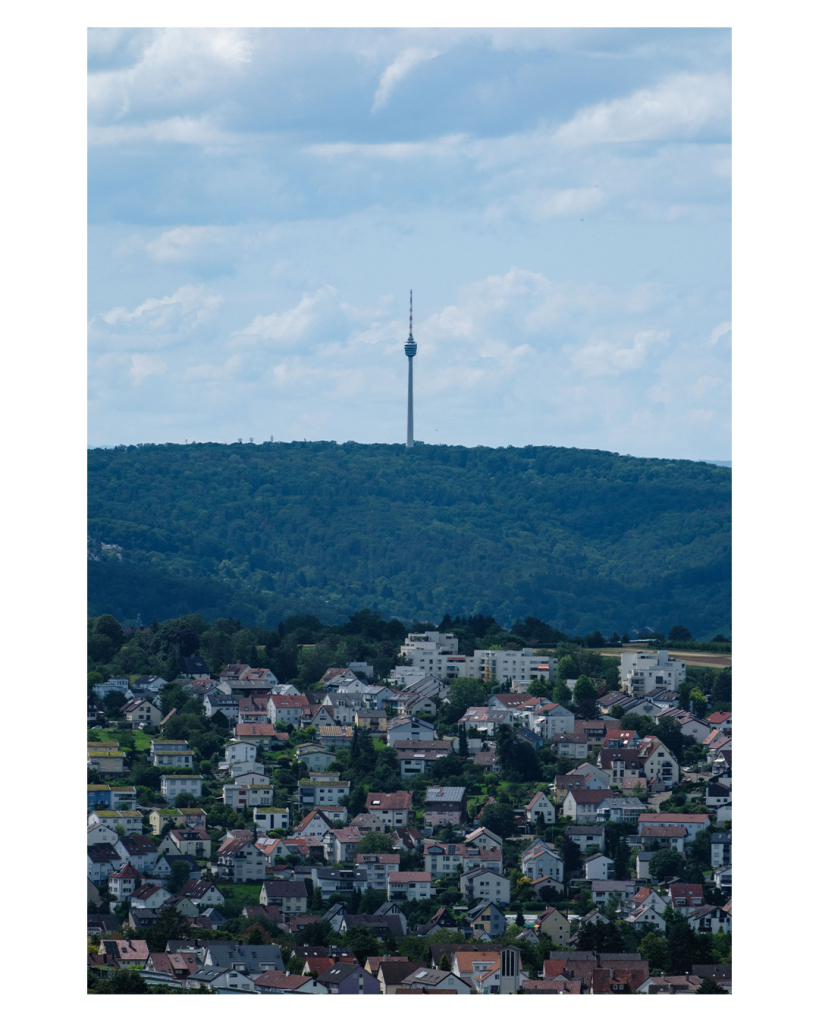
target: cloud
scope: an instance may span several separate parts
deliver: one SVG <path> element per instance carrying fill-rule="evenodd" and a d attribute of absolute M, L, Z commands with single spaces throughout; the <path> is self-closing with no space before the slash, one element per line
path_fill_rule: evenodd
<path fill-rule="evenodd" d="M 592 342 L 571 354 L 571 360 L 575 367 L 589 376 L 618 376 L 623 372 L 634 370 L 641 368 L 650 350 L 657 345 L 664 344 L 668 339 L 669 331 L 645 330 L 636 334 L 630 347 L 619 345 L 608 341 Z"/>
<path fill-rule="evenodd" d="M 440 51 L 436 50 L 413 47 L 405 50 L 385 69 L 380 78 L 379 86 L 376 92 L 371 110 L 372 114 L 385 107 L 391 94 L 400 81 L 419 65 L 440 55 Z"/>
<path fill-rule="evenodd" d="M 88 143 L 93 146 L 119 146 L 140 142 L 171 143 L 187 145 L 212 146 L 223 146 L 234 145 L 241 141 L 242 137 L 234 133 L 224 131 L 216 126 L 211 116 L 207 115 L 200 118 L 185 116 L 176 116 L 160 121 L 152 121 L 144 124 L 126 125 L 90 126 L 88 130 Z"/>
<path fill-rule="evenodd" d="M 226 233 L 222 228 L 207 226 L 187 226 L 183 225 L 166 231 L 144 244 L 143 248 L 154 261 L 160 263 L 182 260 L 189 257 L 194 249 L 198 250 L 205 246 L 224 242 Z"/>
<path fill-rule="evenodd" d="M 717 344 L 721 338 L 731 333 L 732 329 L 732 325 L 730 321 L 725 321 L 716 326 L 711 332 L 708 343 L 711 347 Z"/>
<path fill-rule="evenodd" d="M 297 305 L 282 313 L 274 313 L 263 316 L 258 314 L 250 324 L 234 336 L 232 344 L 253 344 L 258 341 L 272 341 L 278 343 L 291 343 L 299 340 L 315 323 L 323 307 L 337 294 L 336 289 L 329 286 L 324 286 L 311 295 L 305 293 Z"/>
<path fill-rule="evenodd" d="M 159 357 L 146 353 L 139 353 L 131 355 L 131 365 L 129 371 L 131 377 L 135 384 L 140 384 L 147 376 L 163 374 L 168 368 L 166 363 Z"/>
<path fill-rule="evenodd" d="M 159 299 L 149 298 L 130 311 L 124 306 L 116 307 L 98 316 L 104 323 L 112 327 L 126 328 L 134 326 L 141 329 L 158 330 L 166 330 L 173 326 L 193 329 L 209 318 L 222 302 L 222 296 L 207 292 L 204 286 L 183 285 L 173 294 Z"/>
<path fill-rule="evenodd" d="M 708 74 L 681 73 L 667 78 L 654 87 L 637 90 L 628 97 L 615 99 L 583 109 L 554 133 L 553 140 L 560 145 L 570 147 L 685 137 L 693 135 L 706 126 L 716 124 L 726 127 L 730 116 L 730 80 L 727 74 L 719 72 Z"/>
<path fill-rule="evenodd" d="M 469 142 L 469 135 L 462 133 L 455 133 L 422 142 L 359 143 L 344 142 L 311 144 L 303 149 L 306 154 L 319 156 L 334 157 L 338 156 L 373 157 L 395 160 L 440 158 L 458 155 L 471 155 L 464 145 Z"/>

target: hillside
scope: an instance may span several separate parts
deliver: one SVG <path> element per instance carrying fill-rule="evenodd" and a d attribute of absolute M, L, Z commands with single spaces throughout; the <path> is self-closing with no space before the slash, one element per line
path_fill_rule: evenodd
<path fill-rule="evenodd" d="M 680 622 L 700 636 L 731 620 L 730 470 L 700 462 L 634 458 L 601 451 L 540 447 L 490 449 L 424 445 L 407 450 L 402 445 L 308 443 L 149 445 L 89 450 L 89 615 L 109 612 L 122 620 L 167 618 L 195 611 L 209 618 L 229 615 L 270 627 L 289 614 L 312 612 L 331 622 L 367 605 L 389 616 L 436 621 L 444 614 L 493 614 L 501 623 L 532 614 L 571 634 L 648 627 L 663 631 Z"/>

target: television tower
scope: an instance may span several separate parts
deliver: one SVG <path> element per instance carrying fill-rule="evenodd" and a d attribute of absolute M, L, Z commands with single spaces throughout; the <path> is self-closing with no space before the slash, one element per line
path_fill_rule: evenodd
<path fill-rule="evenodd" d="M 414 340 L 412 330 L 412 290 L 410 290 L 409 333 L 408 339 L 404 347 L 405 354 L 408 358 L 408 395 L 407 418 L 407 436 L 406 447 L 410 448 L 414 446 L 413 425 L 413 370 L 412 361 L 417 351 L 417 346 Z"/>

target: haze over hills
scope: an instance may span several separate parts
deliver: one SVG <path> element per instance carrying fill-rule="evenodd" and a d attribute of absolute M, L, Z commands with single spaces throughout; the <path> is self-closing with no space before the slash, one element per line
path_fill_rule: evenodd
<path fill-rule="evenodd" d="M 328 623 L 365 606 L 402 619 L 438 621 L 443 614 L 491 614 L 502 624 L 532 614 L 571 634 L 651 627 L 663 633 L 679 622 L 701 636 L 731 620 L 730 469 L 705 462 L 635 458 L 602 451 L 532 446 L 494 449 L 420 444 L 415 446 L 321 442 L 259 444 L 146 445 L 89 450 L 89 615 L 110 612 L 121 620 L 167 618 L 195 611 L 209 619 L 231 616 L 269 627 L 290 614 L 314 613 Z"/>

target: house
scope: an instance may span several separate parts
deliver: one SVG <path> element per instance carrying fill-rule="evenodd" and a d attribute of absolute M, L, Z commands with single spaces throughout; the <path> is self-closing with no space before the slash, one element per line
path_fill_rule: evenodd
<path fill-rule="evenodd" d="M 227 784 L 222 787 L 223 800 L 225 805 L 235 810 L 241 810 L 246 807 L 265 806 L 271 806 L 274 793 L 273 787 L 269 784 L 251 784 L 245 785 L 237 782 L 232 784 Z"/>
<path fill-rule="evenodd" d="M 193 768 L 193 752 L 188 749 L 187 740 L 161 740 L 151 738 L 151 750 L 152 762 L 155 767 L 187 769 Z"/>
<path fill-rule="evenodd" d="M 145 967 L 149 954 L 147 941 L 138 939 L 128 940 L 120 938 L 118 939 L 102 939 L 100 943 L 100 954 L 104 956 L 107 962 L 112 963 L 118 967 Z"/>
<path fill-rule="evenodd" d="M 259 904 L 266 906 L 277 906 L 283 914 L 306 914 L 308 895 L 304 881 L 286 881 L 275 879 L 264 881 L 260 891 Z"/>
<path fill-rule="evenodd" d="M 145 968 L 147 972 L 167 975 L 169 979 L 185 979 L 199 970 L 199 962 L 194 952 L 184 951 L 171 953 L 159 952 L 150 953 Z"/>
<path fill-rule="evenodd" d="M 732 888 L 732 865 L 728 864 L 714 869 L 713 874 L 713 884 L 716 889 L 722 891 L 730 892 Z M 730 900 L 724 908 L 730 912 Z"/>
<path fill-rule="evenodd" d="M 87 845 L 91 845 L 103 843 L 108 844 L 115 844 L 119 836 L 115 829 L 106 824 L 98 823 L 87 827 Z"/>
<path fill-rule="evenodd" d="M 335 754 L 318 744 L 312 743 L 305 743 L 296 747 L 297 756 L 299 761 L 303 762 L 311 772 L 322 772 L 326 771 L 330 764 L 335 758 Z"/>
<path fill-rule="evenodd" d="M 609 880 L 594 880 L 591 884 L 591 897 L 596 906 L 605 907 L 609 899 L 613 896 L 624 902 L 636 893 L 639 884 L 634 880 L 625 881 Z"/>
<path fill-rule="evenodd" d="M 317 977 L 318 982 L 325 986 L 331 994 L 381 994 L 381 985 L 377 978 L 368 972 L 357 963 L 337 963 Z"/>
<path fill-rule="evenodd" d="M 483 707 L 470 707 L 458 721 L 458 725 L 464 725 L 468 729 L 474 728 L 486 736 L 494 735 L 497 728 L 501 725 L 511 725 L 515 718 L 510 710 L 500 707 L 495 708 Z"/>
<path fill-rule="evenodd" d="M 591 994 L 633 994 L 648 980 L 649 974 L 647 963 L 646 967 L 642 969 L 604 967 L 593 969 L 589 990 Z"/>
<path fill-rule="evenodd" d="M 569 777 L 578 776 L 585 778 L 586 782 L 586 788 L 608 788 L 609 784 L 608 774 L 596 765 L 585 762 L 567 773 Z"/>
<path fill-rule="evenodd" d="M 119 710 L 119 714 L 134 728 L 144 725 L 157 726 L 161 720 L 163 716 L 159 708 L 144 698 L 135 698 L 124 704 Z"/>
<path fill-rule="evenodd" d="M 617 823 L 636 824 L 641 814 L 646 811 L 646 805 L 637 798 L 632 796 L 625 796 L 621 797 L 609 796 L 598 804 L 596 813 L 597 821 Z"/>
<path fill-rule="evenodd" d="M 226 694 L 219 690 L 215 690 L 204 695 L 204 703 L 206 714 L 209 718 L 219 710 L 225 716 L 230 723 L 238 723 L 239 719 L 239 698 L 230 694 Z"/>
<path fill-rule="evenodd" d="M 535 794 L 525 806 L 525 811 L 526 817 L 530 824 L 535 824 L 539 823 L 552 824 L 555 822 L 555 810 L 554 806 L 545 794 L 539 790 Z"/>
<path fill-rule="evenodd" d="M 596 853 L 587 858 L 584 862 L 584 878 L 587 880 L 601 880 L 612 879 L 614 876 L 614 861 L 610 858 L 601 853 Z"/>
<path fill-rule="evenodd" d="M 480 849 L 493 849 L 500 850 L 502 847 L 502 840 L 495 833 L 484 827 L 479 828 L 467 834 L 464 841 L 466 845 L 478 847 Z"/>
<path fill-rule="evenodd" d="M 253 819 L 257 827 L 267 831 L 289 828 L 289 808 L 254 806 L 253 811 Z"/>
<path fill-rule="evenodd" d="M 723 908 L 709 905 L 704 905 L 690 912 L 687 918 L 689 926 L 699 933 L 706 932 L 713 934 L 721 932 L 730 932 L 732 928 L 732 918 L 730 913 Z"/>
<path fill-rule="evenodd" d="M 368 887 L 368 877 L 366 869 L 354 868 L 320 867 L 313 867 L 311 875 L 314 886 L 321 890 L 322 895 L 329 893 L 351 893 L 355 891 L 362 891 Z"/>
<path fill-rule="evenodd" d="M 458 870 L 463 869 L 467 848 L 465 844 L 446 843 L 430 840 L 424 842 L 424 869 L 430 873 L 432 878 L 451 876 L 457 874 Z"/>
<path fill-rule="evenodd" d="M 530 726 L 537 731 L 546 739 L 553 739 L 558 734 L 568 734 L 574 732 L 575 715 L 559 704 L 547 701 L 541 701 L 532 711 L 528 713 Z"/>
<path fill-rule="evenodd" d="M 325 833 L 322 840 L 324 846 L 325 854 L 328 863 L 339 863 L 354 862 L 357 855 L 358 845 L 364 835 L 356 829 L 350 826 L 340 828 L 332 828 Z"/>
<path fill-rule="evenodd" d="M 404 979 L 410 974 L 425 967 L 424 963 L 410 961 L 408 957 L 393 957 L 368 958 L 368 964 L 372 960 L 378 960 L 378 964 L 373 964 L 374 969 L 370 972 L 378 979 L 382 994 L 394 994 L 397 988 L 403 985 Z"/>
<path fill-rule="evenodd" d="M 669 657 L 668 651 L 644 651 L 624 650 L 621 654 L 620 677 L 621 687 L 632 695 L 644 695 L 652 690 L 660 687 L 677 691 L 685 680 L 686 667 L 684 662 Z"/>
<path fill-rule="evenodd" d="M 618 749 L 622 750 L 633 749 L 638 749 L 640 738 L 635 730 L 624 730 L 610 726 L 605 735 L 602 746 L 606 749 Z"/>
<path fill-rule="evenodd" d="M 228 882 L 241 883 L 262 880 L 266 877 L 266 858 L 263 852 L 256 847 L 252 839 L 234 838 L 226 838 L 217 852 L 217 862 L 211 868 L 216 879 Z"/>
<path fill-rule="evenodd" d="M 732 712 L 715 712 L 706 718 L 706 722 L 710 728 L 722 731 L 727 736 L 731 736 L 732 726 Z"/>
<path fill-rule="evenodd" d="M 528 878 L 532 880 L 539 879 L 548 876 L 560 882 L 563 882 L 563 861 L 561 856 L 554 845 L 538 838 L 531 843 L 523 852 L 521 859 L 521 871 Z"/>
<path fill-rule="evenodd" d="M 387 888 L 388 900 L 400 902 L 407 900 L 415 900 L 428 899 L 430 895 L 431 876 L 429 872 L 423 871 L 392 871 L 387 876 Z"/>
<path fill-rule="evenodd" d="M 94 810 L 88 817 L 88 825 L 103 825 L 114 830 L 120 828 L 128 835 L 142 833 L 142 814 L 137 811 L 101 810 Z"/>
<path fill-rule="evenodd" d="M 732 863 L 732 834 L 729 832 L 720 832 L 711 834 L 711 866 L 715 868 L 719 868 Z"/>
<path fill-rule="evenodd" d="M 152 871 L 150 881 L 154 882 L 167 880 L 171 878 L 173 865 L 179 862 L 184 863 L 188 870 L 188 880 L 197 880 L 201 878 L 202 870 L 193 856 L 169 853 L 159 855 Z"/>
<path fill-rule="evenodd" d="M 553 737 L 554 750 L 559 756 L 563 756 L 577 760 L 584 759 L 589 756 L 589 741 L 584 733 L 556 733 Z"/>
<path fill-rule="evenodd" d="M 331 819 L 327 817 L 325 812 L 318 809 L 314 809 L 307 814 L 298 825 L 293 828 L 293 833 L 298 836 L 303 837 L 312 837 L 320 839 L 333 827 Z"/>
<path fill-rule="evenodd" d="M 463 994 L 472 994 L 474 990 L 469 983 L 457 977 L 453 972 L 434 970 L 424 967 L 405 977 L 403 985 L 395 990 L 395 994 L 434 993 Z"/>
<path fill-rule="evenodd" d="M 683 825 L 686 829 L 686 846 L 698 832 L 709 826 L 709 818 L 707 814 L 666 813 L 662 812 L 654 814 L 645 813 L 640 815 L 638 819 L 638 834 L 642 834 L 643 826 L 668 826 Z"/>
<path fill-rule="evenodd" d="M 638 748 L 643 774 L 650 780 L 655 778 L 660 780 L 666 789 L 670 789 L 679 782 L 679 764 L 667 747 L 654 736 L 648 736 L 641 740 Z"/>
<path fill-rule="evenodd" d="M 507 905 L 510 900 L 510 879 L 488 868 L 477 867 L 462 874 L 459 880 L 459 888 L 468 901 L 476 898 L 493 901 L 499 905 Z"/>
<path fill-rule="evenodd" d="M 459 825 L 467 819 L 466 796 L 466 787 L 437 787 L 428 787 L 426 791 L 425 802 L 424 823 L 433 827 L 446 824 Z"/>
<path fill-rule="evenodd" d="M 87 846 L 87 874 L 91 882 L 98 885 L 107 881 L 109 875 L 118 870 L 126 860 L 110 843 L 96 843 Z"/>
<path fill-rule="evenodd" d="M 399 716 L 390 720 L 387 725 L 387 742 L 390 747 L 394 747 L 401 741 L 432 741 L 434 737 L 434 728 L 432 724 L 414 716 Z"/>
<path fill-rule="evenodd" d="M 118 871 L 111 873 L 108 877 L 108 889 L 115 901 L 122 902 L 129 898 L 141 883 L 141 876 L 135 867 L 129 863 L 125 863 Z"/>
<path fill-rule="evenodd" d="M 173 898 L 171 893 L 164 887 L 148 883 L 140 885 L 131 895 L 130 900 L 131 908 L 138 909 L 156 910 Z"/>
<path fill-rule="evenodd" d="M 714 809 L 728 805 L 732 802 L 732 792 L 731 787 L 724 784 L 720 781 L 713 781 L 707 784 L 705 794 L 705 805 Z"/>
<path fill-rule="evenodd" d="M 289 743 L 289 733 L 277 730 L 273 724 L 241 723 L 235 726 L 234 731 L 237 739 L 245 742 L 254 744 L 258 750 L 268 751 L 282 748 Z"/>
<path fill-rule="evenodd" d="M 485 750 L 480 750 L 473 755 L 473 763 L 484 770 L 486 772 L 490 772 L 494 774 L 500 774 L 501 767 L 497 753 L 494 749 L 489 749 Z"/>
<path fill-rule="evenodd" d="M 398 827 L 403 827 L 409 824 L 409 818 L 412 808 L 412 793 L 405 791 L 399 791 L 392 793 L 369 792 L 366 799 L 366 806 L 367 812 L 380 818 L 384 825 L 391 828 Z"/>
<path fill-rule="evenodd" d="M 712 727 L 707 722 L 700 719 L 691 712 L 684 709 L 669 707 L 661 710 L 656 716 L 657 723 L 666 718 L 677 722 L 680 726 L 682 736 L 696 743 L 702 743 L 710 732 Z"/>
<path fill-rule="evenodd" d="M 88 767 L 98 772 L 100 776 L 113 776 L 125 773 L 127 769 L 125 765 L 125 756 L 116 744 L 106 745 L 99 744 L 95 745 L 89 744 L 87 758 Z"/>
<path fill-rule="evenodd" d="M 120 838 L 114 847 L 123 860 L 131 864 L 143 875 L 150 873 L 155 866 L 158 854 L 157 849 L 149 837 L 140 835 L 130 835 Z"/>
<path fill-rule="evenodd" d="M 296 695 L 286 695 L 272 694 L 268 699 L 268 713 L 269 721 L 275 724 L 282 723 L 286 725 L 291 724 L 296 728 L 300 726 L 304 708 L 310 706 L 307 697 L 302 694 Z"/>
<path fill-rule="evenodd" d="M 426 773 L 430 765 L 446 754 L 438 750 L 419 750 L 413 751 L 404 749 L 400 749 L 397 754 L 400 768 L 400 773 L 402 777 Z"/>
<path fill-rule="evenodd" d="M 570 924 L 567 918 L 555 908 L 550 906 L 544 911 L 538 914 L 535 923 L 535 933 L 539 936 L 547 936 L 555 943 L 559 945 L 565 945 L 570 937 Z"/>
<path fill-rule="evenodd" d="M 331 726 L 320 726 L 318 729 L 318 740 L 320 745 L 328 750 L 343 749 L 347 749 L 352 746 L 353 734 L 353 727 L 345 725 L 335 725 Z"/>
<path fill-rule="evenodd" d="M 604 800 L 615 795 L 610 789 L 581 789 L 577 790 L 569 790 L 563 802 L 563 814 L 579 824 L 588 822 L 595 823 L 597 819 L 597 809 Z"/>
<path fill-rule="evenodd" d="M 255 991 L 260 994 L 328 994 L 330 990 L 327 985 L 317 978 L 280 971 L 267 971 L 253 979 Z"/>
<path fill-rule="evenodd" d="M 158 849 L 160 853 L 174 855 L 178 854 L 190 856 L 196 859 L 211 858 L 211 841 L 207 832 L 201 829 L 173 829 L 164 838 Z"/>
<path fill-rule="evenodd" d="M 255 764 L 259 750 L 256 744 L 242 740 L 230 740 L 225 748 L 225 762 L 229 765 L 250 763 Z"/>
<path fill-rule="evenodd" d="M 584 826 L 567 826 L 564 833 L 565 838 L 570 840 L 576 844 L 582 853 L 587 853 L 592 847 L 592 852 L 602 851 L 605 847 L 605 825 L 586 825 Z"/>
<path fill-rule="evenodd" d="M 371 831 L 385 834 L 390 832 L 390 828 L 384 824 L 381 818 L 372 813 L 362 812 L 355 817 L 350 823 L 351 827 L 356 828 L 363 833 Z"/>
<path fill-rule="evenodd" d="M 628 912 L 624 920 L 637 929 L 647 929 L 654 930 L 661 934 L 666 932 L 667 926 L 661 912 L 650 906 L 642 906 Z"/>
<path fill-rule="evenodd" d="M 496 903 L 490 900 L 482 900 L 479 904 L 466 912 L 463 929 L 465 934 L 478 938 L 482 933 L 492 938 L 503 934 L 506 928 L 506 920 L 502 910 Z"/>
<path fill-rule="evenodd" d="M 676 882 L 669 885 L 668 889 L 671 906 L 680 913 L 687 917 L 695 910 L 705 905 L 702 885 L 682 882 Z"/>
<path fill-rule="evenodd" d="M 179 775 L 162 775 L 160 781 L 160 790 L 162 794 L 169 803 L 173 803 L 180 794 L 187 793 L 196 798 L 201 797 L 203 777 L 201 775 L 181 774 Z"/>
<path fill-rule="evenodd" d="M 640 845 L 645 849 L 664 848 L 671 848 L 680 853 L 684 853 L 687 832 L 684 826 L 662 825 L 657 826 L 644 824 L 640 829 L 639 836 L 629 837 L 630 845 Z"/>
<path fill-rule="evenodd" d="M 406 935 L 406 919 L 403 915 L 399 916 L 394 914 L 352 914 L 345 912 L 337 929 L 343 934 L 354 928 L 366 928 L 371 930 L 377 938 L 386 939 L 400 939 Z"/>
<path fill-rule="evenodd" d="M 598 757 L 598 764 L 608 776 L 610 786 L 622 786 L 624 778 L 644 778 L 643 767 L 639 752 L 635 750 L 627 750 L 607 747 L 602 749 Z"/>
<path fill-rule="evenodd" d="M 206 828 L 207 815 L 202 808 L 153 808 L 148 815 L 148 819 L 153 835 L 160 835 L 165 825 L 169 824 L 176 828 Z"/>
<path fill-rule="evenodd" d="M 368 887 L 378 889 L 387 890 L 387 879 L 389 874 L 399 870 L 400 854 L 357 853 L 355 863 L 358 868 L 366 870 Z"/>

